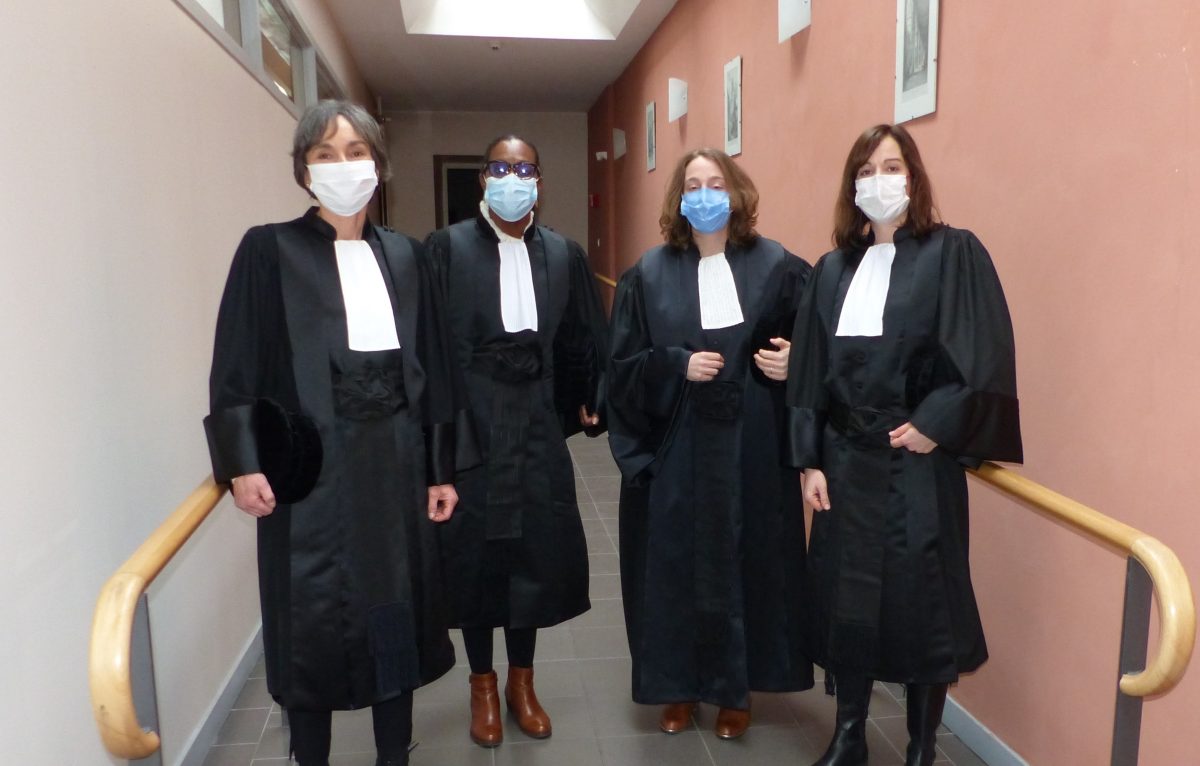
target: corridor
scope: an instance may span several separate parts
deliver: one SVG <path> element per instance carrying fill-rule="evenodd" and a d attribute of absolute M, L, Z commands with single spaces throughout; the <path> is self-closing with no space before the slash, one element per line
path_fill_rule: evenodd
<path fill-rule="evenodd" d="M 702 705 L 692 730 L 670 737 L 658 731 L 659 707 L 635 705 L 630 698 L 630 658 L 624 630 L 617 553 L 618 473 L 604 437 L 589 439 L 580 435 L 568 440 L 575 465 L 577 493 L 589 548 L 592 610 L 567 623 L 539 633 L 535 671 L 539 696 L 553 720 L 554 736 L 541 742 L 525 737 L 506 716 L 504 743 L 491 751 L 473 745 L 467 736 L 468 667 L 458 631 L 452 631 L 459 663 L 436 683 L 417 691 L 414 708 L 414 766 L 772 766 L 812 762 L 821 755 L 833 726 L 834 704 L 820 685 L 806 693 L 754 695 L 752 727 L 742 739 L 722 742 L 711 732 L 716 710 Z M 267 694 L 261 661 L 238 698 L 203 766 L 282 766 L 287 763 L 287 731 L 281 725 L 281 713 Z M 901 689 L 877 683 L 871 703 L 869 728 L 870 766 L 899 766 L 907 739 Z M 370 710 L 334 714 L 331 766 L 372 766 L 375 762 Z M 980 766 L 984 763 L 944 727 L 939 738 L 939 765 Z M 506 669 L 498 661 L 497 670 L 502 680 Z M 497 646 L 496 658 L 504 658 L 503 646 Z"/>

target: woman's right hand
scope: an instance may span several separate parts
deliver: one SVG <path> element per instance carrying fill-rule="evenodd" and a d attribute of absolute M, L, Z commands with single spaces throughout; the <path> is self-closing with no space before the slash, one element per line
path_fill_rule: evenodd
<path fill-rule="evenodd" d="M 820 469 L 806 469 L 803 473 L 803 497 L 805 505 L 817 512 L 831 510 L 826 477 Z"/>
<path fill-rule="evenodd" d="M 716 352 L 701 351 L 693 352 L 689 359 L 686 374 L 687 380 L 697 382 L 705 382 L 713 380 L 724 366 L 723 356 Z"/>
<path fill-rule="evenodd" d="M 230 483 L 231 489 L 236 507 L 253 516 L 261 518 L 270 515 L 275 508 L 276 502 L 274 494 L 267 479 L 263 473 L 255 473 L 234 477 Z"/>

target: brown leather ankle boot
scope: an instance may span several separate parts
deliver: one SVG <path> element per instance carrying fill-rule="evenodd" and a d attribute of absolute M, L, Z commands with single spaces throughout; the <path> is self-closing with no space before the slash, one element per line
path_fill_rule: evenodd
<path fill-rule="evenodd" d="M 660 729 L 667 734 L 676 734 L 682 732 L 691 725 L 691 717 L 695 707 L 695 703 L 675 703 L 667 704 L 663 709 L 660 720 Z"/>
<path fill-rule="evenodd" d="M 750 723 L 750 710 L 720 707 L 716 721 L 715 728 L 716 737 L 727 740 L 739 738 L 746 732 Z"/>
<path fill-rule="evenodd" d="M 533 667 L 524 668 L 510 665 L 505 690 L 505 697 L 508 709 L 515 719 L 522 732 L 535 739 L 543 739 L 549 737 L 552 732 L 551 721 L 537 699 L 533 685 Z"/>
<path fill-rule="evenodd" d="M 503 736 L 500 715 L 497 676 L 494 670 L 484 674 L 469 674 L 471 694 L 470 704 L 471 714 L 470 736 L 475 743 L 486 748 L 497 747 L 502 741 Z"/>

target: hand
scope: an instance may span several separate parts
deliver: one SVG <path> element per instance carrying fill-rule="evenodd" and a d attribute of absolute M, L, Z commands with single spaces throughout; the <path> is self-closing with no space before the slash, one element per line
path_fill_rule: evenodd
<path fill-rule="evenodd" d="M 803 473 L 803 497 L 805 505 L 817 512 L 831 510 L 826 478 L 823 472 L 818 469 L 806 469 Z"/>
<path fill-rule="evenodd" d="M 791 343 L 783 338 L 773 338 L 769 341 L 777 349 L 769 349 L 765 348 L 755 353 L 754 360 L 757 366 L 767 378 L 776 381 L 783 381 L 787 380 L 789 354 Z"/>
<path fill-rule="evenodd" d="M 581 425 L 586 427 L 599 425 L 599 419 L 598 415 L 588 411 L 586 405 L 581 405 L 579 409 L 579 418 Z"/>
<path fill-rule="evenodd" d="M 697 382 L 712 381 L 724 366 L 723 358 L 719 353 L 713 352 L 701 351 L 692 353 L 688 362 L 686 374 L 687 380 Z"/>
<path fill-rule="evenodd" d="M 890 443 L 893 448 L 906 448 L 914 453 L 927 454 L 937 447 L 936 443 L 919 432 L 909 421 L 889 433 Z"/>
<path fill-rule="evenodd" d="M 230 482 L 231 491 L 233 495 L 235 506 L 246 513 L 259 518 L 270 515 L 276 507 L 276 499 L 268 481 L 263 473 L 255 473 L 234 477 Z"/>
<path fill-rule="evenodd" d="M 428 486 L 428 499 L 427 510 L 429 519 L 435 522 L 443 522 L 449 520 L 458 501 L 458 496 L 452 484 Z"/>

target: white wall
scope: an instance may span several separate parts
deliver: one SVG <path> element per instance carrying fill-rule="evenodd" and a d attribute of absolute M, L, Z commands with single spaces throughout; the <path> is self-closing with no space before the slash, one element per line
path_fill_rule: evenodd
<path fill-rule="evenodd" d="M 108 576 L 210 470 L 200 421 L 207 408 L 207 375 L 217 303 L 234 247 L 248 225 L 293 217 L 306 207 L 305 196 L 291 180 L 288 152 L 295 118 L 178 6 L 165 0 L 126 0 L 117 4 L 44 0 L 0 3 L 0 71 L 7 73 L 0 145 L 6 148 L 0 183 L 0 346 L 5 358 L 0 384 L 0 576 L 0 739 L 5 763 L 51 766 L 118 763 L 104 752 L 93 724 L 87 684 L 87 649 L 95 597 Z M 176 764 L 259 623 L 252 523 L 225 502 L 151 591 L 151 607 L 166 763 Z M 339 70 L 342 79 L 362 90 L 355 74 Z M 328 60 L 345 61 L 343 50 Z"/>
<path fill-rule="evenodd" d="M 539 151 L 544 178 L 540 202 L 540 221 L 586 247 L 587 227 L 587 113 L 512 112 L 508 113 L 459 112 L 396 112 L 388 114 L 387 135 L 394 173 L 388 188 L 389 222 L 392 227 L 421 240 L 435 228 L 434 173 L 433 155 L 481 155 L 491 140 L 507 132 L 521 135 L 535 144 Z"/>

